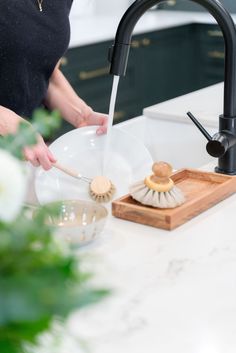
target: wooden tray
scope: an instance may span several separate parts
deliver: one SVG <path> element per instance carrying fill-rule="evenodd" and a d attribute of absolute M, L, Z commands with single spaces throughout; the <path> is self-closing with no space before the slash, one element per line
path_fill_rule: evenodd
<path fill-rule="evenodd" d="M 185 203 L 173 209 L 161 209 L 143 205 L 135 200 L 129 195 L 124 196 L 112 202 L 112 214 L 116 217 L 135 222 L 151 226 L 168 230 L 171 230 L 182 224 L 231 195 L 236 191 L 236 176 L 231 176 L 210 172 L 205 172 L 193 169 L 183 169 L 173 174 L 171 177 L 175 184 L 177 186 L 182 190 L 186 198 Z"/>

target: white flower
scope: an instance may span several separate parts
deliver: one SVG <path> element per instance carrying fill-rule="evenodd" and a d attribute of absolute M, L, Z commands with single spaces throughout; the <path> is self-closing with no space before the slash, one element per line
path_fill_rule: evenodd
<path fill-rule="evenodd" d="M 0 220 L 10 222 L 15 219 L 19 212 L 22 206 L 24 200 L 26 189 L 26 177 L 24 174 L 22 166 L 20 161 L 19 161 L 6 151 L 0 150 Z"/>

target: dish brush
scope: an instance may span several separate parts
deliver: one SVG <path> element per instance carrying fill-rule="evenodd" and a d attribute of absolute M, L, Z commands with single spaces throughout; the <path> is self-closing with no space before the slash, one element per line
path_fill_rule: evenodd
<path fill-rule="evenodd" d="M 172 173 L 172 169 L 171 165 L 165 162 L 157 162 L 159 163 L 154 163 L 152 167 L 153 175 L 146 177 L 144 181 L 134 183 L 130 188 L 130 193 L 133 198 L 134 199 L 145 205 L 151 206 L 159 208 L 174 208 L 185 202 L 185 198 L 182 192 L 179 188 L 175 186 L 173 180 L 169 178 Z"/>
<path fill-rule="evenodd" d="M 107 177 L 103 176 L 97 176 L 93 178 L 89 178 L 75 171 L 56 162 L 56 163 L 53 164 L 54 167 L 72 177 L 85 182 L 89 183 L 89 193 L 92 199 L 97 202 L 102 203 L 109 202 L 112 198 L 116 190 L 115 186 L 113 184 Z"/>

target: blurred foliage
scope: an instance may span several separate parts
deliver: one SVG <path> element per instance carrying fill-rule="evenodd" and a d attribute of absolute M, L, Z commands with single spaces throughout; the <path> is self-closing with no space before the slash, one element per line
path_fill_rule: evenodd
<path fill-rule="evenodd" d="M 66 252 L 62 244 L 57 242 L 52 234 L 52 229 L 45 223 L 49 211 L 45 205 L 35 214 L 34 221 L 27 217 L 26 210 L 11 224 L 0 223 L 1 234 L 0 239 L 0 353 L 23 353 L 22 342 L 34 342 L 38 334 L 48 329 L 53 317 L 64 318 L 74 309 L 96 302 L 107 294 L 107 290 L 92 289 L 88 286 L 91 275 L 80 270 L 80 260 L 72 254 Z"/>
<path fill-rule="evenodd" d="M 0 353 L 24 353 L 24 343 L 35 343 L 39 334 L 49 329 L 55 318 L 62 319 L 66 318 L 71 311 L 96 302 L 108 294 L 108 290 L 92 288 L 90 280 L 91 274 L 82 271 L 80 258 L 67 250 L 67 245 L 57 241 L 52 228 L 46 223 L 46 217 L 56 211 L 48 206 L 37 208 L 34 217 L 29 217 L 29 209 L 22 207 L 22 211 L 16 220 L 11 223 L 0 222 Z M 21 123 L 16 134 L 7 136 L 0 139 L 0 147 L 9 151 L 18 158 L 22 158 L 22 149 L 27 145 L 35 144 L 38 133 L 49 136 L 52 131 L 60 125 L 60 118 L 57 112 L 49 113 L 41 109 L 34 112 L 32 126 L 28 123 Z"/>
<path fill-rule="evenodd" d="M 60 113 L 57 111 L 48 112 L 47 110 L 39 108 L 34 111 L 32 118 L 32 122 L 28 123 L 26 120 L 21 122 L 16 133 L 7 135 L 0 138 L 0 148 L 7 150 L 16 157 L 23 160 L 23 148 L 26 146 L 31 146 L 37 144 L 37 135 L 38 133 L 42 135 L 47 138 L 50 137 L 54 130 L 59 128 L 61 124 L 61 120 Z"/>

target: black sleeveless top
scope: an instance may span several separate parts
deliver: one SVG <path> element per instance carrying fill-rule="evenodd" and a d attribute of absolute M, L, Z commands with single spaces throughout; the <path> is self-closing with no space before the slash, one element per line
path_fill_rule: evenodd
<path fill-rule="evenodd" d="M 43 0 L 43 12 L 39 12 L 38 0 L 0 0 L 0 105 L 10 109 L 24 117 L 30 117 L 33 110 L 41 105 L 47 91 L 49 79 L 58 61 L 67 49 L 69 42 L 70 36 L 69 13 L 73 0 Z"/>

